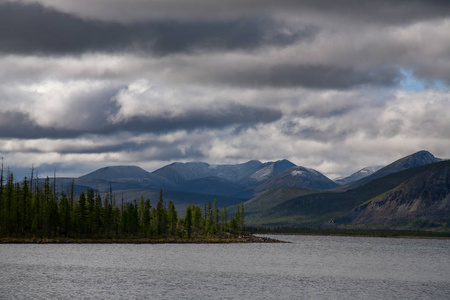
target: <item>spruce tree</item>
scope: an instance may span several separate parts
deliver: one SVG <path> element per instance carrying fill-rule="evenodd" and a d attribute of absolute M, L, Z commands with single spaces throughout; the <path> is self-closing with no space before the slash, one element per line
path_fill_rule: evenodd
<path fill-rule="evenodd" d="M 185 215 L 184 227 L 187 233 L 188 240 L 189 239 L 190 239 L 192 235 L 192 210 L 191 205 L 186 206 Z"/>
<path fill-rule="evenodd" d="M 175 206 L 172 201 L 169 201 L 168 210 L 168 220 L 169 230 L 172 235 L 175 235 L 177 226 L 178 216 Z"/>

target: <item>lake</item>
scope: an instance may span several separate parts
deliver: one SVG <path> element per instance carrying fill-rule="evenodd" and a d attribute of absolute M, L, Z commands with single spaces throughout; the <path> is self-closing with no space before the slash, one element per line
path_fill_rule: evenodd
<path fill-rule="evenodd" d="M 314 236 L 274 236 L 279 239 L 291 243 L 261 244 L 7 244 L 0 245 L 0 299 L 181 299 L 428 299 L 448 299 L 450 295 L 450 240 Z"/>

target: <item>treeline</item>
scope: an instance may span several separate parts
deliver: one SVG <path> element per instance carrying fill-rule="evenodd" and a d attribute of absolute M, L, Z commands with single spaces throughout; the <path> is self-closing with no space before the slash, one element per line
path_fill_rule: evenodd
<path fill-rule="evenodd" d="M 13 174 L 8 174 L 5 182 L 1 171 L 0 186 L 0 237 L 23 237 L 52 238 L 56 237 L 89 238 L 181 238 L 213 237 L 228 233 L 237 234 L 242 232 L 244 224 L 244 209 L 242 204 L 230 220 L 227 215 L 226 207 L 219 209 L 216 200 L 201 207 L 193 204 L 187 206 L 184 217 L 180 217 L 172 201 L 165 205 L 161 191 L 157 202 L 152 206 L 150 200 L 142 197 L 129 203 L 118 202 L 111 191 L 102 197 L 91 189 L 87 190 L 79 195 L 75 195 L 73 180 L 70 190 L 66 192 L 58 192 L 54 183 L 47 177 L 43 184 L 25 178 L 21 183 L 15 183 Z"/>
<path fill-rule="evenodd" d="M 257 234 L 288 234 L 311 235 L 332 235 L 355 236 L 380 237 L 440 237 L 445 238 L 450 237 L 450 232 L 429 231 L 417 230 L 405 230 L 383 229 L 361 229 L 339 228 L 319 228 L 297 227 L 284 226 L 274 227 L 248 226 L 244 228 L 245 231 Z"/>

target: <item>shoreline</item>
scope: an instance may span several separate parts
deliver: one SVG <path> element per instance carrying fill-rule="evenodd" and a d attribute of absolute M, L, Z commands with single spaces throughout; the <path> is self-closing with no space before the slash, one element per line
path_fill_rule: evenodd
<path fill-rule="evenodd" d="M 163 238 L 158 239 L 140 238 L 116 238 L 107 239 L 98 238 L 100 239 L 92 238 L 11 238 L 0 238 L 0 244 L 215 244 L 260 243 L 288 243 L 286 242 L 271 238 L 249 235 L 241 235 L 241 236 L 222 238 L 195 238 L 191 239 Z"/>
<path fill-rule="evenodd" d="M 277 235 L 300 236 L 328 236 L 351 237 L 358 237 L 381 238 L 397 238 L 418 239 L 450 239 L 450 236 L 435 236 L 407 235 L 375 235 L 353 234 L 328 234 L 322 233 L 324 234 L 318 233 L 258 233 L 256 234 L 267 235 L 272 235 L 276 236 Z"/>

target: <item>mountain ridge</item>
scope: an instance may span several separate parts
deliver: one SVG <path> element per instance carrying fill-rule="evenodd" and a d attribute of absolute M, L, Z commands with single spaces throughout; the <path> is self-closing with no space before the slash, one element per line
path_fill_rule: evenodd
<path fill-rule="evenodd" d="M 414 218 L 419 219 L 419 224 L 428 224 L 426 228 L 450 229 L 450 161 L 447 160 L 408 169 L 381 177 L 371 181 L 366 184 L 353 189 L 338 192 L 334 190 L 319 192 L 315 192 L 284 200 L 258 214 L 251 217 L 249 225 L 258 226 L 290 226 L 338 228 L 389 228 L 414 229 L 416 225 Z M 404 216 L 400 214 L 402 210 L 401 206 L 403 202 L 414 203 L 415 213 Z M 377 217 L 376 213 L 380 210 L 375 204 L 387 202 L 386 206 L 391 215 L 382 215 Z M 424 202 L 436 204 L 427 206 L 422 210 L 418 203 Z M 419 190 L 414 193 L 398 192 L 406 189 Z M 427 199 L 419 201 L 412 196 L 419 195 Z M 434 177 L 435 179 L 427 181 L 423 179 Z M 434 194 L 426 191 L 439 191 Z M 370 207 L 372 211 L 363 209 Z M 271 199 L 264 199 L 266 203 Z M 253 206 L 259 205 L 253 202 Z M 384 200 L 386 196 L 389 201 Z M 393 199 L 399 201 L 397 204 Z M 420 181 L 425 183 L 420 185 Z"/>
<path fill-rule="evenodd" d="M 408 155 L 393 162 L 382 168 L 370 175 L 358 180 L 342 186 L 335 190 L 347 190 L 352 189 L 365 184 L 373 180 L 386 176 L 390 174 L 399 172 L 405 170 L 409 168 L 417 167 L 441 161 L 443 160 L 435 157 L 435 156 L 426 150 L 422 150 L 409 155 Z"/>

